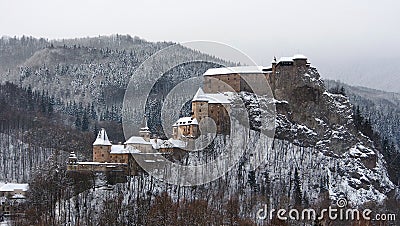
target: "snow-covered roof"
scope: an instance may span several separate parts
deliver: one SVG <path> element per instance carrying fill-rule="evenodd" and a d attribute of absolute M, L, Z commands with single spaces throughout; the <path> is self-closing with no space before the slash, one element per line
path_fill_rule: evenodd
<path fill-rule="evenodd" d="M 212 68 L 207 70 L 203 75 L 206 76 L 218 75 L 233 74 L 259 74 L 263 73 L 262 69 L 264 68 L 261 66 L 240 66 L 238 67 L 230 67 Z"/>
<path fill-rule="evenodd" d="M 77 162 L 78 165 L 98 165 L 113 166 L 126 165 L 126 163 L 110 163 L 104 162 L 106 163 L 96 162 Z"/>
<path fill-rule="evenodd" d="M 191 125 L 198 125 L 198 122 L 196 118 L 188 117 L 183 117 L 179 119 L 173 124 L 174 127 L 178 126 Z"/>
<path fill-rule="evenodd" d="M 124 144 L 151 144 L 150 142 L 146 141 L 143 137 L 137 136 L 133 136 L 129 138 Z"/>
<path fill-rule="evenodd" d="M 294 56 L 290 57 L 280 57 L 280 58 L 277 62 L 277 63 L 284 62 L 293 62 L 295 60 L 307 60 L 307 57 L 301 54 L 295 54 Z"/>
<path fill-rule="evenodd" d="M 208 101 L 208 100 L 205 96 L 204 98 L 205 94 L 202 88 L 199 88 L 196 93 L 192 100 L 193 101 Z"/>
<path fill-rule="evenodd" d="M 179 148 L 185 148 L 186 146 L 186 142 L 184 142 L 184 141 L 171 138 L 168 140 L 174 147 Z"/>
<path fill-rule="evenodd" d="M 167 140 L 157 139 L 151 139 L 150 142 L 152 143 L 153 149 L 168 148 L 173 148 L 174 146 L 171 142 Z"/>
<path fill-rule="evenodd" d="M 113 154 L 113 152 L 116 153 L 118 153 L 122 151 L 125 147 L 124 145 L 112 145 L 111 148 L 110 153 Z"/>
<path fill-rule="evenodd" d="M 26 197 L 24 195 L 20 194 L 14 194 L 12 197 L 12 199 L 25 199 Z"/>
<path fill-rule="evenodd" d="M 23 184 L 11 183 L 8 183 L 4 184 L 4 185 L 0 187 L 0 192 L 11 192 L 17 190 L 27 191 L 28 190 L 29 184 Z"/>
<path fill-rule="evenodd" d="M 230 100 L 232 92 L 218 93 L 204 93 L 204 91 L 200 88 L 199 88 L 192 100 L 194 103 L 194 101 L 207 102 L 211 104 L 216 104 L 214 103 L 223 104 L 230 104 L 231 102 Z"/>
<path fill-rule="evenodd" d="M 124 145 L 112 145 L 111 149 L 110 154 L 132 154 L 139 153 L 141 152 L 137 149 L 132 147 L 133 146 L 127 146 L 126 149 Z"/>
<path fill-rule="evenodd" d="M 105 145 L 109 146 L 112 145 L 108 138 L 106 131 L 103 127 L 99 132 L 97 137 L 94 143 L 93 144 L 94 146 L 99 145 Z"/>
<path fill-rule="evenodd" d="M 307 60 L 307 57 L 301 54 L 295 54 L 293 57 L 294 60 L 299 59 Z"/>
<path fill-rule="evenodd" d="M 69 156 L 69 159 L 77 159 L 77 158 L 76 154 L 72 151 Z"/>
<path fill-rule="evenodd" d="M 291 57 L 280 57 L 277 63 L 284 62 L 293 62 L 293 58 Z"/>
<path fill-rule="evenodd" d="M 265 67 L 262 69 L 264 73 L 265 72 L 272 71 L 272 66 L 268 66 L 270 67 Z"/>

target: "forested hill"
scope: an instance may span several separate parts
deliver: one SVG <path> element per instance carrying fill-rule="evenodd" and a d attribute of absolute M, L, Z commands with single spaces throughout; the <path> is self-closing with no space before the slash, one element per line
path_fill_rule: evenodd
<path fill-rule="evenodd" d="M 64 152 L 77 151 L 85 156 L 90 156 L 90 144 L 86 141 L 94 138 L 93 132 L 84 132 L 74 129 L 70 124 L 74 119 L 69 116 L 56 112 L 54 108 L 54 99 L 45 92 L 34 92 L 29 88 L 21 88 L 14 84 L 6 82 L 0 85 L 0 158 L 1 165 L 0 170 L 0 180 L 5 181 L 10 181 L 27 182 L 32 171 L 41 167 L 50 155 L 55 152 Z"/>
<path fill-rule="evenodd" d="M 49 225 L 81 224 L 118 225 L 158 225 L 160 217 L 170 216 L 169 223 L 174 225 L 239 224 L 256 222 L 255 214 L 262 204 L 267 203 L 275 207 L 308 207 L 313 204 L 317 208 L 333 203 L 338 197 L 345 196 L 352 205 L 359 206 L 370 204 L 380 211 L 398 211 L 396 177 L 399 171 L 393 163 L 388 162 L 392 157 L 382 150 L 391 146 L 373 138 L 392 133 L 388 138 L 394 141 L 397 122 L 396 103 L 386 97 L 378 100 L 374 94 L 351 93 L 352 87 L 327 90 L 316 68 L 297 73 L 294 77 L 279 77 L 275 85 L 282 91 L 274 100 L 244 92 L 239 95 L 248 107 L 251 118 L 257 121 L 262 108 L 258 108 L 257 101 L 262 100 L 265 107 L 270 100 L 277 105 L 277 132 L 271 145 L 257 145 L 259 134 L 256 130 L 235 130 L 236 139 L 229 140 L 220 135 L 204 153 L 187 153 L 185 164 L 201 163 L 225 150 L 224 146 L 236 147 L 245 153 L 237 165 L 219 179 L 205 185 L 190 187 L 168 185 L 145 174 L 129 178 L 127 183 L 116 184 L 113 190 L 94 187 L 97 183 L 107 181 L 100 176 L 97 181 L 81 177 L 92 189 L 83 190 L 65 172 L 65 157 L 60 157 L 59 153 L 76 152 L 80 160 L 91 159 L 91 145 L 98 128 L 105 127 L 112 142 L 124 141 L 121 123 L 121 109 L 124 92 L 132 74 L 141 62 L 157 51 L 172 44 L 167 42 L 153 43 L 128 36 L 115 35 L 103 37 L 51 41 L 32 38 L 0 38 L 0 71 L 2 83 L 0 87 L 1 121 L 0 141 L 1 147 L 1 180 L 30 181 L 27 209 L 28 225 L 38 224 Z M 188 63 L 171 69 L 160 81 L 153 94 L 158 98 L 167 95 L 170 88 L 189 75 L 200 75 L 214 65 L 202 63 L 194 64 Z M 266 162 L 256 169 L 252 168 L 250 163 L 253 147 L 257 147 L 267 154 Z M 154 130 L 159 121 L 155 112 L 149 112 L 149 127 Z M 183 47 L 179 50 L 184 54 L 202 54 Z M 377 105 L 390 110 L 379 113 Z M 29 178 L 29 173 L 38 168 L 33 178 Z M 384 120 L 389 111 L 393 113 L 390 119 Z M 160 105 L 161 101 L 157 99 L 151 104 Z M 353 108 L 348 98 L 357 108 Z"/>
<path fill-rule="evenodd" d="M 345 93 L 353 104 L 359 107 L 360 111 L 370 122 L 376 130 L 396 144 L 396 146 L 400 146 L 400 93 L 389 92 L 363 87 L 347 85 L 338 81 L 326 80 L 325 83 L 330 90 L 343 87 Z"/>
<path fill-rule="evenodd" d="M 11 82 L 15 84 L 14 88 L 29 95 L 26 100 L 36 98 L 41 101 L 46 100 L 49 106 L 38 105 L 34 106 L 41 109 L 37 113 L 43 114 L 47 108 L 61 119 L 59 125 L 63 125 L 80 132 L 95 134 L 100 127 L 106 127 L 110 137 L 116 142 L 125 140 L 121 127 L 121 111 L 124 92 L 133 72 L 147 58 L 159 50 L 174 44 L 170 42 L 148 42 L 140 38 L 127 35 L 114 35 L 89 38 L 82 38 L 59 40 L 36 39 L 31 37 L 11 38 L 4 37 L 0 39 L 0 77 L 2 82 Z M 382 139 L 386 139 L 389 147 L 393 144 L 398 147 L 400 142 L 400 95 L 366 88 L 349 86 L 331 81 L 326 81 L 328 88 L 344 87 L 345 92 L 354 106 L 358 106 L 361 113 L 365 119 L 367 125 L 371 125 L 380 135 Z M 188 64 L 171 70 L 158 91 L 163 97 L 167 94 L 163 88 L 172 86 L 180 79 L 187 77 L 192 74 L 201 74 L 210 67 L 216 65 L 204 64 Z M 25 103 L 28 109 L 18 108 L 5 109 L 18 112 L 8 114 L 14 116 L 20 114 L 31 116 L 26 111 L 33 109 L 32 103 Z M 150 112 L 150 127 L 154 129 L 160 123 L 155 113 Z M 181 51 L 185 54 L 202 54 L 182 47 Z M 62 142 L 52 146 L 62 147 L 66 143 Z M 82 152 L 89 152 L 88 143 Z M 4 86 L 11 90 L 11 83 Z M 9 104 L 15 104 L 10 99 Z M 23 122 L 20 126 L 27 126 Z M 45 118 L 49 116 L 41 115 Z"/>
<path fill-rule="evenodd" d="M 133 72 L 139 64 L 157 51 L 174 43 L 153 43 L 128 36 L 117 36 L 54 41 L 49 41 L 42 39 L 29 38 L 23 37 L 19 39 L 11 38 L 12 39 L 2 38 L 0 41 L 0 70 L 2 81 L 11 81 L 15 83 L 19 83 L 24 87 L 31 85 L 34 90 L 45 90 L 65 102 L 70 101 L 83 102 L 85 103 L 94 101 L 103 104 L 115 102 L 114 96 L 118 97 L 122 94 L 117 92 L 125 88 Z"/>
<path fill-rule="evenodd" d="M 29 38 L 25 37 L 19 38 L 0 38 L 0 72 L 2 81 L 9 81 L 25 88 L 31 87 L 33 91 L 43 91 L 54 97 L 56 104 L 55 109 L 76 118 L 75 128 L 82 128 L 82 121 L 88 117 L 94 121 L 106 121 L 121 122 L 122 103 L 125 90 L 131 78 L 133 73 L 140 64 L 151 55 L 164 48 L 174 44 L 170 42 L 148 42 L 139 38 L 126 35 L 101 36 L 101 37 L 49 41 L 42 39 Z M 195 74 L 201 75 L 209 68 L 216 65 L 199 63 L 187 65 L 182 70 L 177 67 L 169 72 L 169 79 L 164 86 L 170 86 L 174 81 Z M 189 56 L 203 56 L 225 64 L 227 62 L 178 45 L 177 51 L 182 55 Z M 114 138 L 120 142 L 124 139 L 121 133 L 116 132 Z M 96 130 L 94 123 L 89 123 L 88 129 L 92 131 Z M 162 92 L 162 86 L 159 91 Z"/>
<path fill-rule="evenodd" d="M 137 37 L 133 38 L 128 35 L 115 35 L 93 38 L 87 38 L 52 41 L 30 38 L 10 39 L 4 38 L 0 39 L 0 71 L 2 80 L 19 83 L 24 87 L 31 85 L 34 90 L 45 90 L 65 102 L 94 102 L 99 105 L 112 105 L 122 101 L 121 97 L 133 73 L 141 63 L 159 50 L 174 44 L 170 42 L 148 42 Z M 223 61 L 180 46 L 176 50 L 186 55 L 202 55 L 221 62 Z"/>
<path fill-rule="evenodd" d="M 89 38 L 82 38 L 62 40 L 50 40 L 23 36 L 19 38 L 1 37 L 0 42 L 0 79 L 2 90 L 0 97 L 3 102 L 1 132 L 8 135 L 4 139 L 9 139 L 8 134 L 14 139 L 9 142 L 0 142 L 3 146 L 3 162 L 10 160 L 6 153 L 15 153 L 22 142 L 27 152 L 34 147 L 56 149 L 66 151 L 75 151 L 85 159 L 91 159 L 91 144 L 92 136 L 102 127 L 107 128 L 108 135 L 115 142 L 120 142 L 125 140 L 122 130 L 121 121 L 122 116 L 121 112 L 124 93 L 132 74 L 141 63 L 151 55 L 164 48 L 174 44 L 170 42 L 148 42 L 140 38 L 127 35 L 114 35 Z M 191 64 L 171 70 L 164 85 L 173 87 L 173 83 L 194 73 L 201 74 L 211 66 L 207 64 Z M 192 55 L 203 54 L 180 46 L 182 54 Z M 15 159 L 7 165 L 19 166 L 22 159 Z M 159 124 L 153 117 L 151 124 Z M 12 180 L 17 178 L 12 176 L 6 180 Z"/>

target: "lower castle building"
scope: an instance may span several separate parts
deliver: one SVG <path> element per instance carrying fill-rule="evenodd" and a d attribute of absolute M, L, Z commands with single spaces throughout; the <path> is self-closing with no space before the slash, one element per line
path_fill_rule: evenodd
<path fill-rule="evenodd" d="M 2 222 L 5 215 L 6 216 L 12 216 L 16 215 L 21 214 L 23 213 L 23 209 L 20 207 L 24 205 L 24 204 L 26 197 L 26 193 L 29 188 L 29 184 L 9 183 L 5 183 L 5 184 L 0 182 L 0 222 Z"/>
<path fill-rule="evenodd" d="M 109 140 L 108 136 L 104 127 L 100 130 L 96 139 L 93 144 L 93 162 L 80 162 L 74 152 L 71 152 L 68 159 L 67 170 L 80 172 L 84 171 L 95 172 L 121 172 L 127 175 L 138 175 L 142 170 L 135 160 L 134 156 L 139 155 L 143 158 L 149 157 L 153 162 L 154 156 L 164 154 L 173 154 L 186 147 L 186 142 L 174 139 L 164 140 L 155 138 L 151 139 L 151 134 L 149 128 L 148 129 L 146 119 L 144 119 L 144 125 L 139 132 L 139 136 L 132 136 L 123 144 L 112 144 Z M 160 157 L 157 161 L 164 161 Z"/>

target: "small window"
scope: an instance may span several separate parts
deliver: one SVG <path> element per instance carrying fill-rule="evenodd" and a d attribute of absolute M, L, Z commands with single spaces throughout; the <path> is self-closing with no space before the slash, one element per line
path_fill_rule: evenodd
<path fill-rule="evenodd" d="M 102 154 L 102 157 L 104 157 L 104 154 Z"/>

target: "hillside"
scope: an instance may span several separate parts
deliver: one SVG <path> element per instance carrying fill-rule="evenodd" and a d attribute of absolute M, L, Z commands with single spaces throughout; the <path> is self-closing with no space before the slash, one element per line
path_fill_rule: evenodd
<path fill-rule="evenodd" d="M 277 136 L 272 140 L 255 129 L 248 130 L 237 124 L 233 124 L 230 137 L 217 136 L 208 148 L 201 152 L 189 152 L 181 163 L 185 165 L 201 164 L 211 161 L 230 147 L 243 152 L 239 162 L 227 173 L 220 178 L 207 184 L 191 187 L 168 185 L 145 174 L 137 177 L 129 178 L 127 182 L 116 184 L 110 189 L 105 185 L 106 177 L 96 182 L 99 188 L 87 190 L 71 198 L 58 200 L 58 205 L 54 210 L 61 206 L 61 214 L 53 218 L 48 216 L 47 220 L 61 223 L 66 216 L 73 223 L 94 221 L 100 224 L 109 224 L 114 221 L 123 224 L 156 225 L 160 222 L 182 225 L 200 223 L 248 222 L 249 225 L 260 223 L 255 214 L 264 203 L 272 207 L 288 208 L 295 206 L 299 208 L 312 206 L 317 210 L 334 202 L 344 196 L 352 207 L 361 209 L 368 207 L 376 211 L 386 211 L 398 213 L 396 209 L 396 187 L 389 178 L 384 157 L 371 140 L 356 128 L 353 109 L 346 96 L 328 92 L 314 67 L 309 70 L 290 78 L 281 77 L 274 81 L 277 90 L 285 87 L 285 91 L 275 95 L 277 106 Z M 241 91 L 239 96 L 246 104 L 253 120 L 271 100 L 265 97 Z M 257 155 L 265 160 L 260 166 L 255 168 L 252 162 Z M 330 225 L 351 225 L 348 221 L 341 222 L 327 221 Z M 291 91 L 302 89 L 299 95 L 290 95 Z M 72 192 L 75 187 L 72 183 L 66 189 Z M 72 208 L 66 205 L 70 202 L 75 203 L 76 207 Z M 298 225 L 295 221 L 287 220 L 288 224 Z M 219 165 L 217 169 L 224 169 L 227 165 Z M 175 175 L 180 179 L 186 175 Z M 81 202 L 85 206 L 91 208 L 81 208 Z M 183 216 L 190 213 L 190 219 Z M 303 92 L 310 89 L 314 92 Z M 258 111 L 252 108 L 260 107 Z"/>

